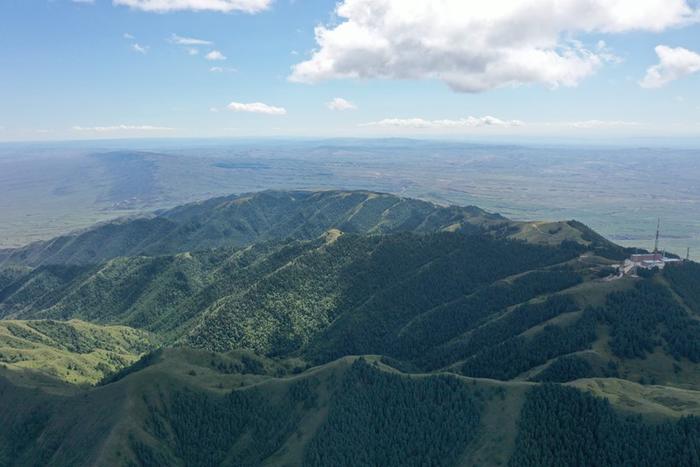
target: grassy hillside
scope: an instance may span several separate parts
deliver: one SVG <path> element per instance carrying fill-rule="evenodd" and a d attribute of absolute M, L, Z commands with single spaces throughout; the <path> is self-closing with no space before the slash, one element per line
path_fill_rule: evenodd
<path fill-rule="evenodd" d="M 107 375 L 134 362 L 143 353 L 153 348 L 157 341 L 152 335 L 143 331 L 121 326 L 100 326 L 75 320 L 69 321 L 28 321 L 0 320 L 0 365 L 18 377 L 26 370 L 35 371 L 72 384 L 94 384 Z"/>

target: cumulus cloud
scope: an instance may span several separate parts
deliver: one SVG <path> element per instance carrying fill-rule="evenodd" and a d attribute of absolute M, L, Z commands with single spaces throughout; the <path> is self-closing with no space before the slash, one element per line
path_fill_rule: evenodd
<path fill-rule="evenodd" d="M 453 120 L 449 119 L 431 120 L 420 118 L 390 118 L 363 124 L 361 126 L 408 128 L 419 129 L 439 129 L 462 128 L 493 127 L 516 127 L 523 126 L 524 122 L 517 120 L 502 120 L 491 116 L 477 117 L 469 116 L 469 117 Z"/>
<path fill-rule="evenodd" d="M 141 54 L 146 54 L 148 51 L 149 47 L 147 46 L 143 46 L 137 43 L 133 43 L 131 46 L 132 50 Z"/>
<path fill-rule="evenodd" d="M 135 38 L 136 37 L 129 33 L 124 33 L 123 36 L 124 39 L 129 40 L 134 40 Z"/>
<path fill-rule="evenodd" d="M 94 132 L 101 133 L 125 131 L 140 131 L 144 132 L 157 131 L 174 131 L 173 128 L 159 126 L 143 125 L 123 125 L 103 126 L 91 126 L 93 127 L 75 126 L 71 129 L 75 131 L 84 132 Z"/>
<path fill-rule="evenodd" d="M 221 52 L 217 50 L 212 50 L 214 51 L 211 51 L 205 55 L 205 58 L 210 61 L 222 61 L 226 60 L 226 56 L 224 56 Z"/>
<path fill-rule="evenodd" d="M 253 14 L 258 13 L 267 9 L 272 5 L 273 0 L 113 0 L 113 5 L 120 5 L 143 11 L 163 13 L 175 11 L 211 11 L 228 13 L 229 12 L 241 12 Z"/>
<path fill-rule="evenodd" d="M 343 98 L 337 97 L 326 103 L 328 109 L 338 111 L 353 110 L 357 109 L 357 106 L 351 102 Z"/>
<path fill-rule="evenodd" d="M 654 49 L 659 59 L 659 63 L 647 69 L 646 76 L 638 83 L 645 88 L 660 88 L 673 81 L 695 73 L 700 72 L 700 54 L 681 47 L 672 48 L 664 45 L 659 45 Z"/>
<path fill-rule="evenodd" d="M 285 115 L 287 112 L 285 108 L 272 106 L 262 103 L 258 102 L 252 103 L 247 103 L 231 102 L 227 107 L 230 111 L 243 112 L 256 113 L 270 115 Z"/>
<path fill-rule="evenodd" d="M 293 65 L 290 81 L 311 83 L 340 78 L 439 79 L 456 91 L 477 92 L 504 86 L 541 83 L 551 87 L 576 85 L 607 62 L 616 60 L 604 43 L 592 44 L 590 48 L 573 39 L 578 34 L 602 33 L 611 34 L 633 31 L 658 31 L 691 23 L 698 20 L 698 10 L 685 0 L 571 0 L 563 1 L 541 0 L 493 0 L 486 2 L 458 0 L 342 0 L 336 7 L 337 24 L 316 27 L 315 35 L 318 46 L 309 60 Z"/>

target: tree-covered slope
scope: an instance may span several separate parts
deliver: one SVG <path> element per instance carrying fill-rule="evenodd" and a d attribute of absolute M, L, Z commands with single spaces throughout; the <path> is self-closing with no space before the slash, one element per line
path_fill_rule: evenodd
<path fill-rule="evenodd" d="M 695 465 L 699 450 L 698 418 L 667 417 L 655 423 L 619 410 L 617 406 L 573 388 L 527 383 L 502 383 L 441 374 L 405 375 L 373 358 L 345 358 L 298 374 L 279 363 L 243 353 L 220 354 L 182 349 L 166 349 L 145 364 L 115 381 L 70 395 L 51 395 L 19 387 L 0 377 L 0 414 L 5 422 L 0 427 L 0 459 L 2 465 L 107 466 L 262 466 L 475 465 L 625 465 Z M 659 400 L 673 408 L 674 402 L 669 397 Z M 498 451 L 498 455 L 484 457 L 485 453 Z M 244 364 L 245 358 L 257 362 Z"/>
<path fill-rule="evenodd" d="M 105 324 L 122 324 L 160 334 L 168 343 L 180 342 L 195 347 L 221 351 L 244 347 L 266 355 L 286 355 L 301 353 L 313 361 L 322 362 L 353 354 L 381 353 L 404 359 L 424 360 L 432 351 L 474 328 L 489 317 L 519 303 L 577 285 L 581 280 L 580 274 L 569 267 L 556 266 L 573 260 L 581 253 L 579 248 L 552 247 L 494 238 L 489 235 L 454 232 L 427 234 L 354 235 L 333 230 L 314 240 L 257 244 L 243 249 L 220 249 L 156 257 L 140 256 L 114 259 L 95 267 L 80 267 L 71 281 L 58 283 L 53 291 L 25 286 L 32 280 L 17 280 L 0 306 L 12 311 L 12 315 L 23 319 L 78 319 Z M 421 362 L 423 367 L 431 369 L 447 365 L 464 354 L 434 351 L 446 362 Z"/>
<path fill-rule="evenodd" d="M 35 269 L 6 268 L 6 279 L 0 286 L 0 317 L 9 317 L 21 312 L 28 304 L 37 303 L 40 299 L 60 295 L 64 289 L 68 285 L 88 269 L 87 267 L 58 265 L 40 266 Z"/>
<path fill-rule="evenodd" d="M 520 414 L 519 428 L 515 451 L 509 462 L 510 466 L 593 466 L 696 466 L 700 465 L 700 418 L 694 417 L 658 424 L 648 424 L 638 417 L 629 417 L 616 413 L 608 402 L 571 388 L 552 385 L 534 387 L 529 394 Z"/>
<path fill-rule="evenodd" d="M 693 262 L 685 262 L 675 267 L 665 269 L 663 274 L 673 290 L 680 296 L 682 300 L 695 314 L 700 315 L 700 264 Z"/>
<path fill-rule="evenodd" d="M 9 267 L 0 268 L 0 290 L 2 290 L 20 277 L 24 275 L 31 270 L 31 268 L 19 266 L 11 266 Z M 0 258 L 0 262 L 2 261 Z M 0 252 L 1 255 L 1 249 Z"/>

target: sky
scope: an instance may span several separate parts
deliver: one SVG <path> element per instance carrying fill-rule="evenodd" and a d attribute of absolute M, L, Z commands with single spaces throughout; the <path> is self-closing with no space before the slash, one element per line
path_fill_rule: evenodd
<path fill-rule="evenodd" d="M 0 141 L 69 140 L 112 138 L 353 137 L 404 136 L 590 138 L 697 138 L 700 134 L 700 0 L 681 0 L 365 0 L 0 0 Z"/>

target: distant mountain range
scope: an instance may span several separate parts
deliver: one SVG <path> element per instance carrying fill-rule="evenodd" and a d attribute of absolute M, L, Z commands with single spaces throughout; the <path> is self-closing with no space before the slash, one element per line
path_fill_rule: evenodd
<path fill-rule="evenodd" d="M 260 192 L 214 199 L 138 218 L 126 219 L 0 253 L 0 417 L 0 465 L 661 465 L 691 465 L 699 458 L 700 373 L 700 266 L 688 261 L 642 278 L 616 276 L 614 266 L 633 251 L 614 245 L 579 222 L 516 222 L 474 207 L 445 206 L 367 191 Z M 637 440 L 655 439 L 656 450 Z"/>

